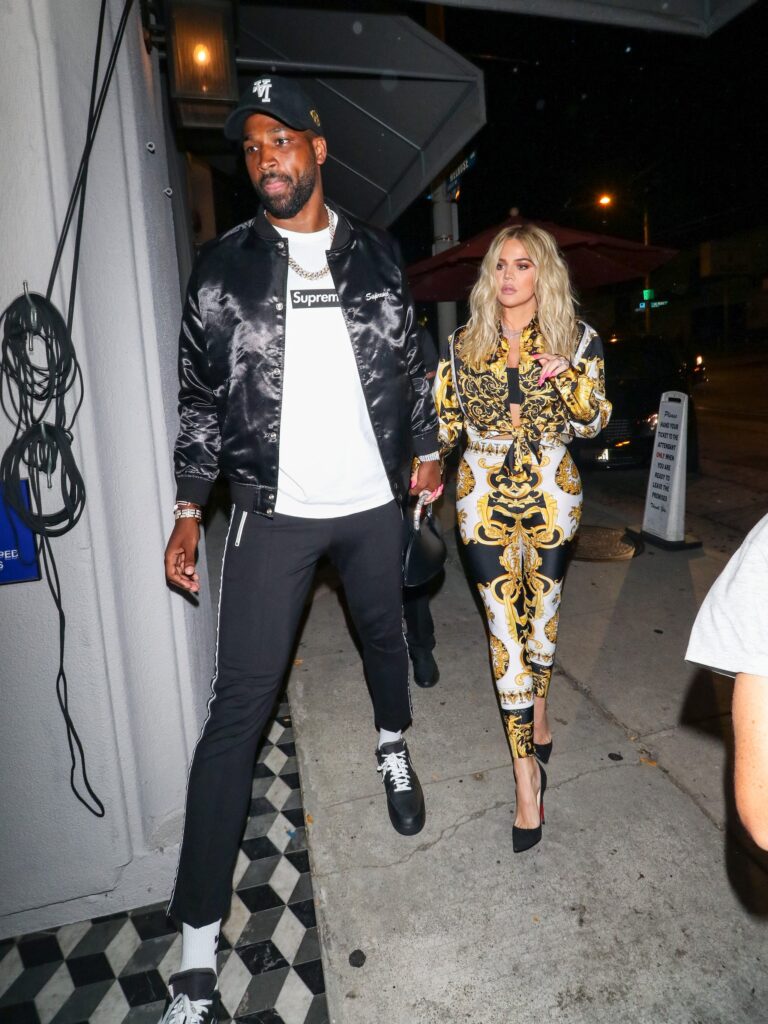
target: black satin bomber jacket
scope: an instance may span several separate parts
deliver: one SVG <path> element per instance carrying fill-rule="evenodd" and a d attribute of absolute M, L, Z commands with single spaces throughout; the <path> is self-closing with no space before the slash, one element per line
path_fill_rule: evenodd
<path fill-rule="evenodd" d="M 260 211 L 256 217 L 206 244 L 199 253 L 191 275 L 182 320 L 179 349 L 179 399 L 180 427 L 174 453 L 177 499 L 204 504 L 219 471 L 228 479 L 232 498 L 239 506 L 270 517 L 273 513 L 277 494 L 287 295 L 288 245 Z M 412 457 L 437 451 L 437 419 L 420 352 L 413 305 L 395 241 L 386 233 L 348 216 L 329 202 L 339 218 L 328 262 L 353 349 L 370 418 L 393 495 L 400 504 L 406 499 Z"/>

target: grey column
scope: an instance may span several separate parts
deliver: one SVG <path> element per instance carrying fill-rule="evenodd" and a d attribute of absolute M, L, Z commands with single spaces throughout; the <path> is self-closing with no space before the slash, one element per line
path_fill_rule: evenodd
<path fill-rule="evenodd" d="M 199 608 L 166 590 L 161 564 L 174 494 L 170 449 L 176 421 L 176 349 L 180 304 L 171 204 L 163 190 L 169 185 L 156 54 L 148 56 L 143 48 L 137 3 L 129 26 L 91 162 L 74 335 L 85 378 L 85 401 L 76 425 L 75 453 L 87 488 L 87 508 L 76 529 L 54 542 L 67 618 L 67 657 L 71 711 L 85 745 L 90 776 L 108 811 L 105 820 L 94 819 L 71 795 L 64 725 L 55 698 L 58 622 L 45 582 L 0 587 L 2 714 L 0 718 L 0 809 L 6 825 L 0 845 L 0 937 L 54 925 L 164 899 L 171 887 L 181 825 L 188 758 L 199 728 L 211 673 L 213 625 L 206 576 Z M 96 0 L 4 0 L 3 37 L 10 59 L 0 62 L 4 160 L 0 300 L 3 308 L 22 291 L 22 280 L 43 293 L 84 137 L 99 6 Z M 53 299 L 64 313 L 72 249 L 70 243 Z M 110 37 L 117 24 L 123 0 L 109 0 Z M 0 450 L 8 444 L 12 428 L 0 420 Z"/>

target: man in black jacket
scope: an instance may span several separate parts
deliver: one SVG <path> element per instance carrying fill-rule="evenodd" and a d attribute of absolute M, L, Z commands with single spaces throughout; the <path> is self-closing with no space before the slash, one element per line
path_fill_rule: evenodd
<path fill-rule="evenodd" d="M 254 755 L 284 675 L 317 560 L 327 553 L 337 566 L 359 636 L 380 739 L 376 754 L 393 826 L 404 835 L 416 834 L 424 825 L 423 795 L 401 733 L 411 719 L 406 646 L 402 630 L 402 514 L 413 458 L 418 460 L 413 492 L 427 489 L 434 498 L 440 491 L 436 417 L 420 354 L 414 313 L 396 246 L 386 233 L 358 222 L 324 199 L 320 169 L 328 154 L 317 109 L 296 82 L 273 75 L 256 79 L 228 120 L 224 133 L 242 142 L 248 172 L 263 205 L 256 217 L 203 247 L 190 280 L 180 339 L 180 429 L 175 451 L 177 485 L 176 522 L 164 556 L 168 583 L 194 594 L 200 585 L 194 569 L 202 506 L 219 471 L 229 479 L 233 508 L 223 561 L 215 673 L 205 722 L 192 761 L 178 871 L 169 910 L 183 926 L 182 965 L 170 983 L 173 1001 L 166 1017 L 175 1023 L 216 1020 L 215 951 L 220 922 L 230 908 L 232 875 L 250 796 Z"/>

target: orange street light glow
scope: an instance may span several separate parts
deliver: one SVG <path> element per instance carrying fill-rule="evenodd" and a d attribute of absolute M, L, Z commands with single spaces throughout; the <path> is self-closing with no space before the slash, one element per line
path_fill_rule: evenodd
<path fill-rule="evenodd" d="M 606 207 L 612 204 L 613 200 L 612 196 L 604 194 L 599 197 L 598 202 L 600 205 Z"/>
<path fill-rule="evenodd" d="M 208 48 L 203 44 L 198 44 L 194 49 L 193 54 L 193 58 L 196 63 L 201 66 L 204 66 L 210 63 L 210 53 Z"/>

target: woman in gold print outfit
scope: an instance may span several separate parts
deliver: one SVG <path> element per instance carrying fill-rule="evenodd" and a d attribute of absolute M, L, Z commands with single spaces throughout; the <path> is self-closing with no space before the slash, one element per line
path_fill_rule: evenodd
<path fill-rule="evenodd" d="M 519 853 L 540 842 L 546 774 L 539 762 L 547 763 L 553 746 L 545 706 L 556 646 L 561 589 L 569 550 L 578 528 L 582 502 L 580 477 L 565 444 L 575 435 L 593 437 L 607 423 L 612 408 L 605 398 L 602 343 L 593 329 L 576 318 L 568 271 L 551 234 L 529 225 L 502 230 L 491 244 L 470 297 L 470 320 L 451 340 L 450 358 L 440 363 L 435 384 L 442 452 L 450 450 L 465 430 L 468 439 L 457 473 L 457 518 L 471 574 L 484 603 L 488 621 L 492 667 L 514 767 L 517 794 L 512 848 Z"/>

